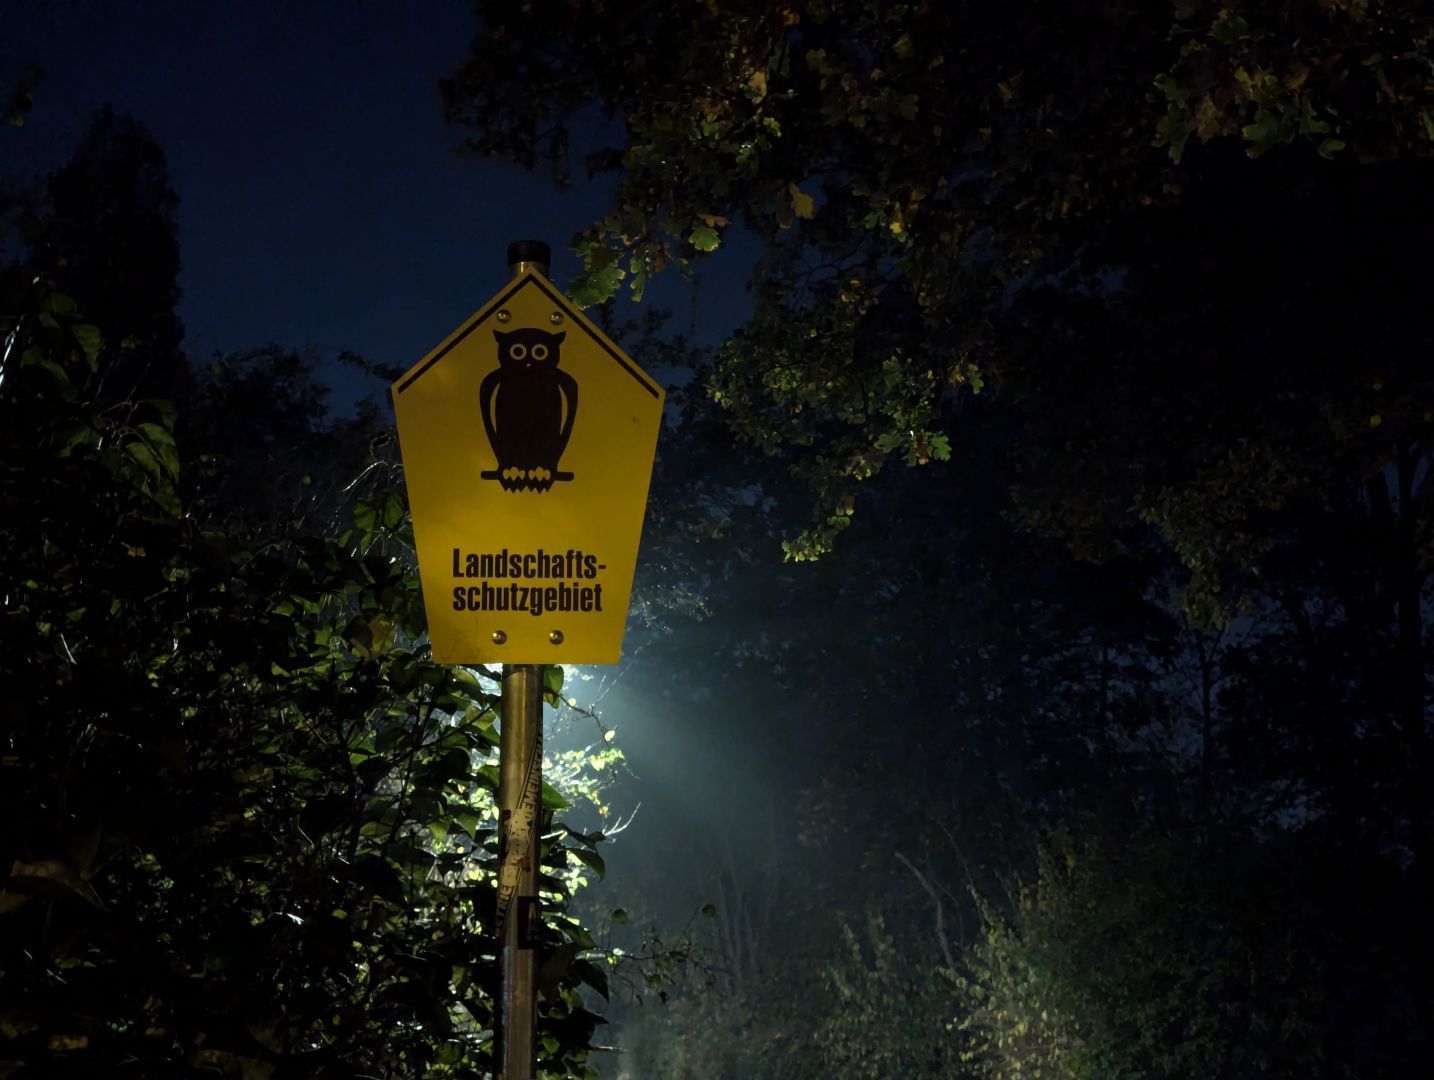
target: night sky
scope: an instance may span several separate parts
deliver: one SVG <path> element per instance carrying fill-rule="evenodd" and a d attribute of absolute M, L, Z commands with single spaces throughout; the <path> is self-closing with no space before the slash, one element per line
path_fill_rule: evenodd
<path fill-rule="evenodd" d="M 148 125 L 167 155 L 172 185 L 177 192 L 185 348 L 192 359 L 267 343 L 356 352 L 376 363 L 406 367 L 424 355 L 502 283 L 506 245 L 513 239 L 544 239 L 554 247 L 553 279 L 564 283 L 577 268 L 566 241 L 610 202 L 612 182 L 578 178 L 567 192 L 515 166 L 457 155 L 460 135 L 445 126 L 436 82 L 464 56 L 473 28 L 471 8 L 463 2 L 408 4 L 300 0 L 248 2 L 0 2 L 0 66 L 8 80 L 33 63 L 47 71 L 24 129 L 7 137 L 8 173 L 33 179 L 66 161 L 95 110 L 106 103 Z M 670 273 L 649 290 L 648 302 L 674 311 L 674 328 L 710 344 L 747 310 L 740 283 L 751 263 L 740 251 L 725 254 L 693 291 Z M 340 386 L 336 404 L 343 404 L 357 388 Z M 599 138 L 601 118 L 594 116 L 589 135 Z"/>
<path fill-rule="evenodd" d="M 496 292 L 506 278 L 506 246 L 513 239 L 545 239 L 553 248 L 552 278 L 561 285 L 578 269 L 566 240 L 610 204 L 613 184 L 576 175 L 571 190 L 559 192 L 545 175 L 453 152 L 462 136 L 444 125 L 437 82 L 464 56 L 474 21 L 468 3 L 395 4 L 297 0 L 242 3 L 126 2 L 102 5 L 62 1 L 0 5 L 0 65 L 8 74 L 38 63 L 47 73 L 23 129 L 7 129 L 8 173 L 29 181 L 64 164 L 98 108 L 107 103 L 145 123 L 165 151 L 178 205 L 184 347 L 191 360 L 272 343 L 331 354 L 346 348 L 376 363 L 407 369 Z M 716 793 L 694 783 L 695 767 L 712 749 L 702 731 L 685 730 L 658 704 L 633 697 L 625 686 L 603 700 L 604 713 L 623 725 L 624 743 L 642 788 L 632 798 L 646 807 L 616 862 L 640 855 L 658 820 L 672 821 Z M 755 242 L 734 233 L 732 241 L 692 288 L 671 272 L 654 281 L 643 304 L 673 311 L 672 330 L 713 345 L 750 309 L 743 282 L 757 253 Z M 366 394 L 389 406 L 387 388 L 334 363 L 318 370 L 335 381 L 332 408 L 341 411 Z M 593 668 L 570 691 L 590 701 L 621 668 Z M 592 141 L 602 136 L 600 116 L 586 128 Z M 630 640 L 626 661 L 639 663 Z"/>

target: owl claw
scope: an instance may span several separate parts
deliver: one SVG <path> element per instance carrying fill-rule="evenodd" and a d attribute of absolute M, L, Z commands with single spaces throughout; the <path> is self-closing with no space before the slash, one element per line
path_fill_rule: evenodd
<path fill-rule="evenodd" d="M 525 467 L 517 466 L 505 466 L 498 471 L 497 477 L 505 491 L 535 491 L 542 492 L 550 489 L 558 475 L 553 469 L 542 466 Z M 571 474 L 562 474 L 562 479 L 571 479 Z"/>

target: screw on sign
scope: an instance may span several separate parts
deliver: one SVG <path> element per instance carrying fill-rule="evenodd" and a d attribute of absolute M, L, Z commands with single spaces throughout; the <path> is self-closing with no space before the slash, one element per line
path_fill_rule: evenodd
<path fill-rule="evenodd" d="M 392 391 L 434 660 L 451 664 L 502 663 L 498 910 L 501 995 L 495 1054 L 502 1080 L 530 1080 L 535 1071 L 536 941 L 541 918 L 537 890 L 541 812 L 542 663 L 615 663 L 619 657 L 663 403 L 664 391 L 547 280 L 549 248 L 528 240 L 509 246 L 510 283 L 393 385 Z"/>

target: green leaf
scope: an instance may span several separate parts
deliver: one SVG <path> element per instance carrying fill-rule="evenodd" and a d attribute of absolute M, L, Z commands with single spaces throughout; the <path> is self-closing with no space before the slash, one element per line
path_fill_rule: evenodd
<path fill-rule="evenodd" d="M 388 859 L 398 865 L 403 866 L 425 868 L 431 866 L 435 857 L 432 853 L 416 843 L 403 842 L 390 845 L 385 852 Z"/>
<path fill-rule="evenodd" d="M 91 422 L 76 420 L 58 430 L 55 441 L 59 445 L 58 456 L 63 457 L 69 456 L 81 447 L 92 447 L 99 442 L 99 433 Z"/>
<path fill-rule="evenodd" d="M 67 864 L 57 859 L 41 859 L 33 861 L 16 860 L 12 865 L 9 878 L 4 891 L 13 894 L 33 894 L 58 898 L 67 896 L 80 899 L 92 906 L 104 910 L 104 905 L 89 883 Z"/>
<path fill-rule="evenodd" d="M 364 501 L 355 506 L 353 513 L 354 524 L 365 535 L 371 535 L 376 529 L 378 518 L 377 508 L 370 502 Z"/>
<path fill-rule="evenodd" d="M 470 809 L 460 809 L 453 814 L 453 822 L 476 841 L 479 839 L 481 816 L 478 812 Z"/>
<path fill-rule="evenodd" d="M 382 521 L 385 528 L 390 529 L 396 528 L 402 520 L 404 512 L 404 504 L 397 491 L 390 491 L 384 497 L 382 509 Z"/>
<path fill-rule="evenodd" d="M 543 666 L 542 677 L 543 694 L 549 704 L 556 706 L 561 704 L 561 693 L 564 683 L 565 671 L 562 665 L 553 664 Z"/>
<path fill-rule="evenodd" d="M 615 295 L 624 276 L 624 271 L 615 264 L 603 269 L 579 274 L 572 279 L 569 285 L 569 292 L 575 302 L 584 308 L 605 302 Z"/>
<path fill-rule="evenodd" d="M 694 229 L 688 237 L 689 241 L 697 251 L 708 252 L 715 250 L 720 244 L 720 238 L 717 232 L 711 227 L 704 225 Z"/>
<path fill-rule="evenodd" d="M 791 196 L 793 212 L 797 218 L 806 220 L 810 219 L 816 214 L 815 198 L 803 192 L 795 184 L 791 184 L 788 189 Z"/>
<path fill-rule="evenodd" d="M 103 339 L 97 327 L 87 323 L 80 323 L 70 326 L 70 333 L 90 363 L 92 369 L 100 351 L 103 346 Z"/>
<path fill-rule="evenodd" d="M 609 1000 L 609 982 L 606 972 L 597 965 L 588 960 L 577 960 L 573 966 L 573 972 L 584 984 L 589 986 L 605 999 Z"/>
<path fill-rule="evenodd" d="M 568 851 L 575 858 L 597 874 L 600 880 L 605 876 L 605 862 L 596 852 L 586 849 L 574 848 Z"/>
<path fill-rule="evenodd" d="M 590 949 L 595 948 L 595 942 L 589 931 L 580 924 L 565 918 L 560 918 L 555 921 L 558 929 L 573 942 L 577 944 L 584 949 Z"/>
<path fill-rule="evenodd" d="M 564 810 L 570 808 L 570 803 L 548 782 L 544 781 L 542 789 L 542 802 L 545 809 L 552 810 Z"/>
<path fill-rule="evenodd" d="M 179 465 L 178 454 L 174 438 L 170 431 L 156 423 L 147 422 L 139 425 L 139 430 L 158 462 L 171 479 L 179 479 Z"/>
<path fill-rule="evenodd" d="M 344 637 L 354 651 L 365 659 L 374 659 L 391 649 L 396 637 L 397 626 L 386 612 L 361 614 L 350 621 L 343 631 Z"/>

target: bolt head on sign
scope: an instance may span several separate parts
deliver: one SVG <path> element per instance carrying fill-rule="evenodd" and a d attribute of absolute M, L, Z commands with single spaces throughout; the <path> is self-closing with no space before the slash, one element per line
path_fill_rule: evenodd
<path fill-rule="evenodd" d="M 516 278 L 392 386 L 392 390 L 434 659 L 442 663 L 616 663 L 619 657 L 665 392 L 542 275 L 531 270 Z"/>

